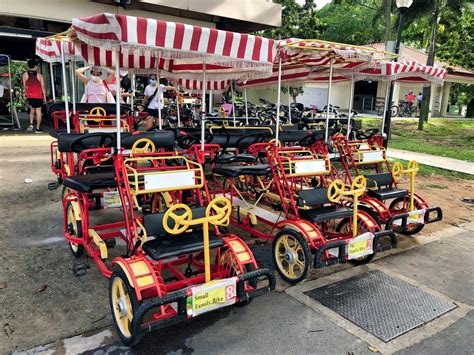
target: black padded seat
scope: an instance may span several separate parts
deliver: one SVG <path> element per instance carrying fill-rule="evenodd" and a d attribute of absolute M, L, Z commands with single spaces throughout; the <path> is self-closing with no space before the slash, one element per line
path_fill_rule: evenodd
<path fill-rule="evenodd" d="M 345 218 L 353 216 L 353 210 L 349 208 L 337 206 L 327 206 L 319 208 L 308 210 L 302 210 L 300 211 L 303 217 L 315 223 L 331 220 Z"/>
<path fill-rule="evenodd" d="M 305 206 L 309 206 L 322 205 L 330 202 L 327 195 L 328 188 L 316 188 L 303 190 L 298 191 L 298 195 L 297 202 L 298 206 L 302 207 Z"/>
<path fill-rule="evenodd" d="M 68 177 L 63 181 L 63 185 L 74 190 L 85 193 L 89 193 L 95 189 L 102 188 L 112 188 L 117 187 L 117 183 L 115 179 L 115 173 L 98 173 L 96 174 L 81 175 Z"/>
<path fill-rule="evenodd" d="M 386 186 L 388 187 L 392 185 L 393 181 L 392 176 L 390 172 L 386 172 L 382 173 L 370 174 L 365 174 L 364 177 L 366 178 L 367 182 L 367 187 L 369 188 Z"/>
<path fill-rule="evenodd" d="M 267 175 L 271 173 L 271 167 L 267 164 L 257 164 L 259 165 L 226 166 L 217 167 L 212 170 L 214 174 L 222 175 L 232 177 L 247 175 L 254 176 L 263 176 Z"/>
<path fill-rule="evenodd" d="M 219 164 L 241 163 L 252 163 L 256 161 L 256 160 L 255 156 L 248 154 L 235 154 L 227 153 L 218 157 L 215 162 Z"/>
<path fill-rule="evenodd" d="M 142 132 L 126 133 L 122 133 L 121 138 L 121 144 L 123 148 L 127 149 L 131 149 L 134 143 L 138 140 L 144 138 L 150 139 L 154 143 L 156 148 L 162 148 L 173 149 L 175 145 L 176 136 L 176 132 L 173 130 L 164 130 L 160 131 L 150 131 Z"/>
<path fill-rule="evenodd" d="M 75 133 L 63 133 L 59 134 L 57 138 L 58 144 L 58 150 L 61 152 L 69 152 L 80 153 L 84 150 L 87 149 L 100 148 L 99 142 L 103 139 L 103 135 L 111 137 L 107 139 L 107 143 L 113 143 L 112 146 L 114 145 L 113 140 L 115 140 L 114 133 L 101 133 L 97 132 L 95 133 L 83 133 L 79 134 Z M 78 137 L 84 137 L 81 145 L 77 145 L 76 149 L 72 149 L 72 144 Z"/>
<path fill-rule="evenodd" d="M 204 250 L 203 234 L 201 230 L 195 232 L 178 235 L 172 235 L 160 236 L 148 241 L 143 244 L 142 248 L 145 253 L 155 260 L 159 260 L 185 254 L 200 252 Z M 222 239 L 218 237 L 210 235 L 209 240 L 210 249 L 224 246 L 224 243 Z"/>
<path fill-rule="evenodd" d="M 404 189 L 392 188 L 384 188 L 386 189 L 367 190 L 367 194 L 370 196 L 382 201 L 406 196 L 408 195 L 408 190 Z"/>

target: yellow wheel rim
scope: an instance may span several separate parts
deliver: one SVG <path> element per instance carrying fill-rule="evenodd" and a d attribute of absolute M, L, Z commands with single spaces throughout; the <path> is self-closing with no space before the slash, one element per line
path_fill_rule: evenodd
<path fill-rule="evenodd" d="M 290 279 L 296 279 L 303 275 L 305 269 L 305 265 L 306 261 L 303 249 L 301 245 L 296 238 L 290 235 L 283 235 L 278 238 L 275 247 L 275 257 L 278 267 L 282 271 L 284 275 Z"/>
<path fill-rule="evenodd" d="M 67 226 L 72 225 L 71 231 L 70 229 L 70 234 L 71 234 L 76 237 L 81 237 L 77 235 L 78 228 L 77 227 L 77 223 L 74 212 L 71 204 L 68 206 L 67 215 Z M 71 248 L 73 252 L 77 252 L 79 248 L 77 243 L 70 243 Z"/>
<path fill-rule="evenodd" d="M 112 296 L 113 314 L 119 329 L 122 334 L 126 337 L 131 337 L 131 325 L 133 317 L 133 309 L 131 304 L 130 297 L 128 293 L 125 285 L 123 281 L 120 277 L 115 277 L 112 284 Z"/>

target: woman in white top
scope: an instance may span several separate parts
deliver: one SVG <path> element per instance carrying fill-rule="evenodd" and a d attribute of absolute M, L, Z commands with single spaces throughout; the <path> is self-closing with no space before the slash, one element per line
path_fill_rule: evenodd
<path fill-rule="evenodd" d="M 83 97 L 81 102 L 90 103 L 113 103 L 112 96 L 104 80 L 101 80 L 102 68 L 95 66 L 90 67 L 85 67 L 77 69 L 76 72 L 77 77 L 85 84 L 85 89 Z M 90 69 L 91 77 L 90 79 L 83 73 Z"/>
<path fill-rule="evenodd" d="M 172 86 L 168 86 L 158 83 L 155 75 L 151 75 L 149 81 L 149 85 L 146 86 L 144 93 L 145 98 L 144 102 L 147 112 L 149 116 L 146 118 L 145 127 L 146 130 L 153 128 L 154 124 L 160 124 L 154 121 L 158 121 L 158 110 L 163 109 L 164 105 L 163 96 L 163 92 L 171 90 L 173 91 L 177 90 Z"/>

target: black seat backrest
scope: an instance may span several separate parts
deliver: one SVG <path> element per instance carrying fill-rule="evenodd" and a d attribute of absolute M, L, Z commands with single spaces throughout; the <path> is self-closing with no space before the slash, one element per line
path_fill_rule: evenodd
<path fill-rule="evenodd" d="M 328 188 L 313 188 L 315 189 L 300 190 L 298 193 L 297 204 L 302 207 L 305 206 L 309 206 L 322 205 L 330 202 L 327 195 Z"/>
<path fill-rule="evenodd" d="M 363 176 L 367 179 L 367 187 L 375 187 L 375 183 L 378 188 L 391 186 L 393 182 L 392 175 L 390 172 L 385 172 L 383 173 L 371 174 L 367 174 Z"/>
<path fill-rule="evenodd" d="M 169 234 L 165 230 L 163 226 L 163 219 L 166 212 L 161 212 L 157 213 L 144 215 L 143 224 L 146 230 L 148 236 L 161 236 Z M 192 211 L 192 218 L 196 219 L 204 217 L 206 212 L 206 207 L 196 207 L 191 209 Z M 200 230 L 203 226 L 197 225 L 192 227 L 193 230 Z M 169 225 L 171 228 L 175 225 L 172 219 L 169 219 Z"/>
<path fill-rule="evenodd" d="M 98 148 L 101 137 L 98 133 L 85 134 L 69 133 L 62 133 L 57 136 L 58 146 L 58 150 L 61 152 L 72 152 L 79 153 L 87 148 L 76 149 L 74 151 L 72 148 L 72 143 L 76 138 L 80 137 L 89 136 L 88 138 L 83 140 L 84 145 L 85 145 L 90 149 L 94 148 Z"/>
<path fill-rule="evenodd" d="M 156 148 L 174 149 L 175 143 L 175 136 L 176 132 L 173 130 L 163 130 L 161 131 L 153 131 L 130 133 L 126 133 L 122 134 L 121 139 L 121 144 L 123 148 L 127 149 L 131 149 L 134 143 L 141 138 L 145 138 L 149 139 L 154 143 Z"/>

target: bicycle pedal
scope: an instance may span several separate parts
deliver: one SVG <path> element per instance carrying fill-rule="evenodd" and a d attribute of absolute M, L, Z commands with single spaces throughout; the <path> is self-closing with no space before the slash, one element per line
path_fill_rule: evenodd
<path fill-rule="evenodd" d="M 55 182 L 51 183 L 48 183 L 48 190 L 57 190 L 58 186 L 59 185 Z"/>
<path fill-rule="evenodd" d="M 111 238 L 109 239 L 105 239 L 104 241 L 108 249 L 111 249 L 115 247 L 116 245 L 116 240 L 115 238 Z"/>
<path fill-rule="evenodd" d="M 76 277 L 82 277 L 86 275 L 87 271 L 90 267 L 86 261 L 85 259 L 73 259 L 72 266 L 73 275 Z"/>

